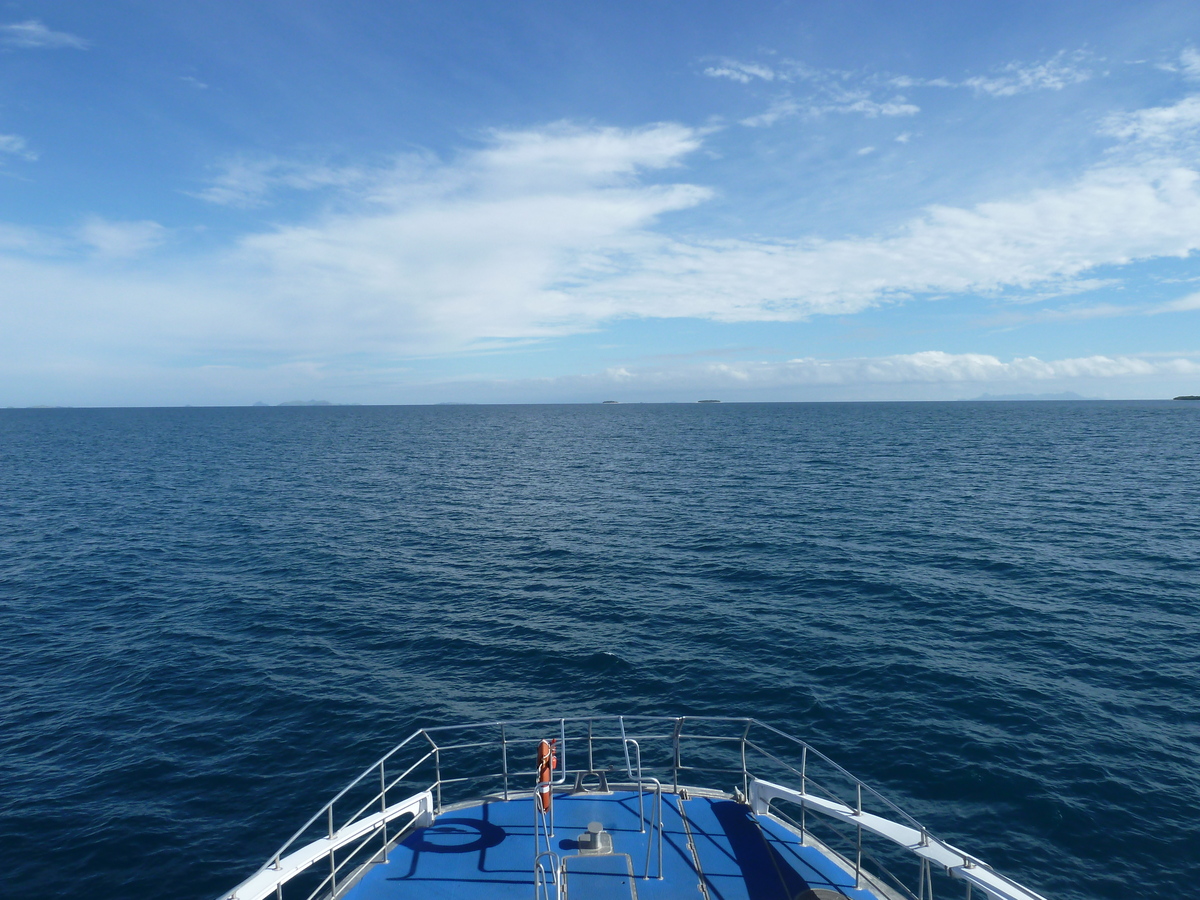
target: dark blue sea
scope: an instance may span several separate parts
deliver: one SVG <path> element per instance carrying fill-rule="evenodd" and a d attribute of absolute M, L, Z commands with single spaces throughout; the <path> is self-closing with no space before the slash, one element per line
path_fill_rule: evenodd
<path fill-rule="evenodd" d="M 344 783 L 420 724 L 587 713 L 752 715 L 808 740 L 925 821 L 933 831 L 1055 900 L 1185 896 L 1200 878 L 1200 402 L 785 404 L 0 410 L 0 896 L 211 900 L 243 879 Z"/>

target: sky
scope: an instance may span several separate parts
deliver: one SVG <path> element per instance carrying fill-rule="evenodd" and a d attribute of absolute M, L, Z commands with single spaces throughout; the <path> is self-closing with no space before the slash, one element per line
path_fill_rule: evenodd
<path fill-rule="evenodd" d="M 932 400 L 1069 393 L 1125 400 L 1200 393 L 1200 3 L 1190 2 L 762 2 L 351 0 L 121 2 L 0 0 L 0 406 L 240 405 L 316 398 L 338 403 Z"/>

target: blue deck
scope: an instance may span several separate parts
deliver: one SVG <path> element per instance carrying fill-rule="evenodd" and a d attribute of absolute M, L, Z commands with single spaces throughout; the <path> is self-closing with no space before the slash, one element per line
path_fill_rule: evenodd
<path fill-rule="evenodd" d="M 550 848 L 567 862 L 566 886 L 568 899 L 607 898 L 650 900 L 699 900 L 701 883 L 710 900 L 792 900 L 809 889 L 822 889 L 852 900 L 877 900 L 875 893 L 853 887 L 854 878 L 812 846 L 802 846 L 794 833 L 772 820 L 753 816 L 747 807 L 729 800 L 694 797 L 685 801 L 673 794 L 663 794 L 662 880 L 657 880 L 657 840 L 649 857 L 650 878 L 645 878 L 651 832 L 641 833 L 636 792 L 557 794 L 554 801 L 555 831 Z M 411 898 L 530 900 L 534 897 L 535 826 L 532 800 L 490 801 L 444 813 L 429 827 L 418 829 L 390 851 L 388 863 L 374 866 L 348 894 L 349 900 L 407 900 Z M 596 820 L 612 835 L 614 857 L 580 856 L 576 838 Z M 645 819 L 651 819 L 652 795 L 645 795 Z"/>

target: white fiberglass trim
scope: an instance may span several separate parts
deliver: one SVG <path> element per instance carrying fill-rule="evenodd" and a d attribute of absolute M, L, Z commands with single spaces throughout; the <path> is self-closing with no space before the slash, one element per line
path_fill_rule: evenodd
<path fill-rule="evenodd" d="M 1043 896 L 995 872 L 982 861 L 915 828 L 866 812 L 859 812 L 843 804 L 765 781 L 751 779 L 749 786 L 749 800 L 754 813 L 760 815 L 769 813 L 770 802 L 775 799 L 783 799 L 887 838 L 918 856 L 945 868 L 950 875 L 967 882 L 997 900 L 1047 900 Z"/>
<path fill-rule="evenodd" d="M 278 887 L 332 852 L 381 827 L 386 823 L 407 813 L 413 813 L 418 825 L 428 825 L 432 820 L 434 805 L 432 793 L 426 790 L 389 807 L 385 810 L 347 824 L 330 838 L 319 839 L 280 859 L 277 868 L 269 864 L 229 893 L 221 896 L 230 900 L 261 900 L 275 893 Z"/>

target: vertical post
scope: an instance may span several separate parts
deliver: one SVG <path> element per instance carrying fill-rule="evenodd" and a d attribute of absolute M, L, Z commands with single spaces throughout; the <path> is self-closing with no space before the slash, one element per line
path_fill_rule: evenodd
<path fill-rule="evenodd" d="M 632 770 L 628 747 L 628 742 L 624 725 L 623 716 L 619 716 L 619 720 L 622 742 L 626 764 L 627 776 L 632 777 Z"/>
<path fill-rule="evenodd" d="M 502 766 L 504 785 L 504 797 L 505 801 L 509 801 L 509 783 L 507 759 L 507 751 L 506 732 L 504 723 L 501 723 L 502 762 Z"/>
<path fill-rule="evenodd" d="M 856 828 L 857 832 L 856 858 L 855 871 L 855 886 L 859 888 L 860 882 L 862 851 L 862 827 L 861 823 L 862 809 L 862 787 L 861 782 L 856 782 L 856 810 L 855 815 L 860 818 Z"/>
<path fill-rule="evenodd" d="M 747 721 L 741 740 L 741 760 L 743 772 L 743 792 L 744 796 L 749 797 L 747 760 L 746 757 L 746 750 L 748 734 L 750 729 L 751 723 Z"/>
<path fill-rule="evenodd" d="M 806 781 L 807 745 L 802 746 L 801 775 L 801 844 L 805 842 L 806 824 L 806 804 L 805 799 L 807 791 Z"/>
<path fill-rule="evenodd" d="M 560 722 L 559 756 L 561 776 L 557 783 L 565 783 L 567 778 L 567 758 L 565 728 L 565 717 Z M 554 780 L 552 776 L 552 784 Z"/>
<path fill-rule="evenodd" d="M 436 798 L 436 814 L 440 815 L 442 810 L 441 793 L 440 762 L 440 748 L 435 747 L 434 754 L 435 758 Z"/>
<path fill-rule="evenodd" d="M 923 857 L 920 861 L 918 896 L 919 900 L 925 900 L 926 894 L 926 890 L 925 886 L 926 878 L 927 864 Z"/>
<path fill-rule="evenodd" d="M 589 718 L 588 723 L 588 772 L 595 771 L 593 755 L 593 720 Z"/>
<path fill-rule="evenodd" d="M 388 833 L 386 815 L 387 806 L 386 799 L 386 787 L 385 764 L 382 759 L 380 765 L 381 807 L 381 812 L 384 817 L 382 823 L 383 858 L 383 862 L 387 864 L 388 858 Z"/>
<path fill-rule="evenodd" d="M 332 801 L 327 808 L 328 816 L 327 820 L 328 824 L 329 837 L 331 844 L 329 852 L 330 866 L 331 896 L 335 896 L 337 887 L 336 880 L 336 857 L 332 843 L 334 836 L 334 805 Z"/>
<path fill-rule="evenodd" d="M 679 781 L 678 778 L 680 763 L 680 735 L 684 721 L 684 717 L 679 717 L 676 720 L 673 736 L 673 786 L 675 791 L 678 792 Z"/>

